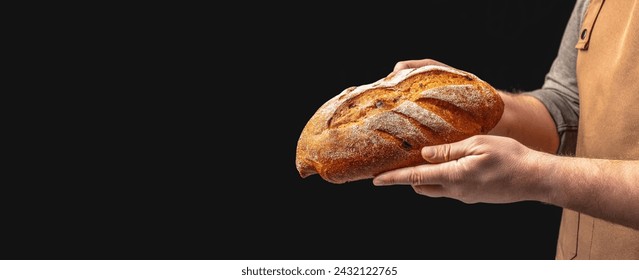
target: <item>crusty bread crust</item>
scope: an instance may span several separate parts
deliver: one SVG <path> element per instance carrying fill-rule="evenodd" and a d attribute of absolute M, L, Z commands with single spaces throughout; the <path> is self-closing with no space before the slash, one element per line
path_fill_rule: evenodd
<path fill-rule="evenodd" d="M 484 134 L 494 127 L 500 119 L 504 109 L 503 101 L 492 86 L 470 73 L 448 67 L 431 65 L 413 69 L 406 69 L 372 83 L 346 89 L 323 104 L 308 121 L 299 138 L 296 153 L 296 168 L 302 178 L 318 173 L 326 181 L 337 184 L 371 178 L 385 171 L 425 163 L 420 151 L 423 146 L 455 142 L 479 134 Z"/>

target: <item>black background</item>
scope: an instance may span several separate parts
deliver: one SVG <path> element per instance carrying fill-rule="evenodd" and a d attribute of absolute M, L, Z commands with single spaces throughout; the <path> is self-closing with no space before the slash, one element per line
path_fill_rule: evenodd
<path fill-rule="evenodd" d="M 160 18 L 172 22 L 159 28 L 162 40 L 154 39 L 126 57 L 150 53 L 145 69 L 120 65 L 122 71 L 131 71 L 130 80 L 143 79 L 135 87 L 126 87 L 129 96 L 109 105 L 107 118 L 88 121 L 83 127 L 99 127 L 99 133 L 89 135 L 77 127 L 64 128 L 75 137 L 56 138 L 62 129 L 46 136 L 49 144 L 57 160 L 28 158 L 28 166 L 39 172 L 27 172 L 18 185 L 5 188 L 2 199 L 3 231 L 1 259 L 553 259 L 561 209 L 535 201 L 501 205 L 469 204 L 446 198 L 435 199 L 417 195 L 409 186 L 374 187 L 369 179 L 340 185 L 329 184 L 316 175 L 302 180 L 295 169 L 295 144 L 306 122 L 321 104 L 347 87 L 373 82 L 391 72 L 395 63 L 401 60 L 431 58 L 473 73 L 501 90 L 524 91 L 539 88 L 554 58 L 574 1 L 422 1 L 414 7 L 404 3 L 385 3 L 354 7 L 313 3 L 306 6 L 249 5 L 223 19 L 224 9 L 203 12 L 195 6 L 180 15 L 183 21 L 165 15 Z"/>

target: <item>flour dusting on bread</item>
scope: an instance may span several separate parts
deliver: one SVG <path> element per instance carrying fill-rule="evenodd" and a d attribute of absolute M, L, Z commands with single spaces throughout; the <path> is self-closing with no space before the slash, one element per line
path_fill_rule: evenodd
<path fill-rule="evenodd" d="M 323 104 L 310 119 L 302 132 L 298 141 L 296 160 L 296 167 L 303 178 L 317 173 L 328 182 L 341 183 L 369 178 L 387 170 L 424 163 L 419 152 L 423 146 L 454 142 L 476 134 L 485 133 L 494 127 L 499 120 L 503 111 L 503 102 L 495 90 L 487 83 L 470 73 L 444 66 L 426 66 L 415 69 L 404 69 L 370 84 L 347 88 Z"/>

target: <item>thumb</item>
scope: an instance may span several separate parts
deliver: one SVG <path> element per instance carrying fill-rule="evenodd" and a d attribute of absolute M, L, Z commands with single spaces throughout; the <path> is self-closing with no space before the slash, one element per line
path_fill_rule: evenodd
<path fill-rule="evenodd" d="M 426 146 L 422 148 L 421 153 L 422 157 L 427 161 L 431 163 L 441 163 L 456 160 L 466 156 L 472 154 L 470 147 L 472 146 L 469 138 L 461 141 L 447 144 L 436 145 L 430 146 Z"/>

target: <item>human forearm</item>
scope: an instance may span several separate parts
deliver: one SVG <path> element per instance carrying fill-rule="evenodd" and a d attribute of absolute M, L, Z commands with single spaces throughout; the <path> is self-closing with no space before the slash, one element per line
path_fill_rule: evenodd
<path fill-rule="evenodd" d="M 581 158 L 559 156 L 530 149 L 511 138 L 482 135 L 478 135 L 458 142 L 424 147 L 421 155 L 430 163 L 412 167 L 402 168 L 384 173 L 376 177 L 372 183 L 379 186 L 405 184 L 410 185 L 420 194 L 432 197 L 448 197 L 469 203 L 509 203 L 521 201 L 538 201 L 573 210 L 639 230 L 639 161 L 610 160 Z"/>
<path fill-rule="evenodd" d="M 544 195 L 535 199 L 548 203 L 580 212 L 599 218 L 637 229 L 639 229 L 639 161 L 610 160 L 564 157 L 538 153 L 538 163 L 540 167 L 538 174 L 539 178 L 533 188 L 542 189 Z"/>
<path fill-rule="evenodd" d="M 504 112 L 500 121 L 497 125 L 489 134 L 510 137 L 533 149 L 549 153 L 556 153 L 559 143 L 559 139 L 554 121 L 543 104 L 538 100 L 531 96 L 508 93 L 500 90 L 500 94 L 505 104 Z"/>

